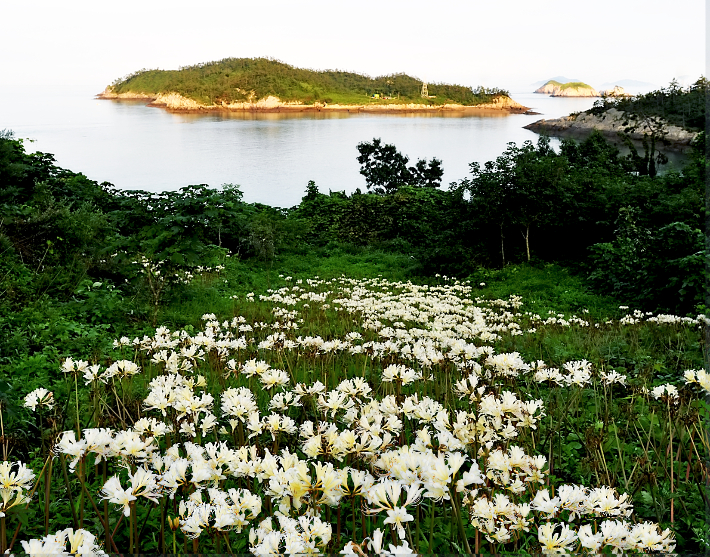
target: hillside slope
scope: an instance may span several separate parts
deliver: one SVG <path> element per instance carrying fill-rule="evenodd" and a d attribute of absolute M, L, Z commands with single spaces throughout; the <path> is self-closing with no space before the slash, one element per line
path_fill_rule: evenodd
<path fill-rule="evenodd" d="M 141 70 L 114 82 L 99 97 L 104 98 L 150 98 L 170 108 L 187 110 L 214 107 L 236 108 L 317 105 L 333 104 L 344 105 L 418 105 L 434 107 L 448 105 L 505 107 L 510 109 L 526 108 L 504 100 L 509 98 L 508 92 L 501 89 L 433 83 L 428 85 L 428 97 L 421 97 L 422 81 L 402 73 L 373 78 L 361 74 L 336 70 L 317 71 L 294 67 L 276 60 L 261 58 L 228 58 L 223 60 L 172 70 Z"/>

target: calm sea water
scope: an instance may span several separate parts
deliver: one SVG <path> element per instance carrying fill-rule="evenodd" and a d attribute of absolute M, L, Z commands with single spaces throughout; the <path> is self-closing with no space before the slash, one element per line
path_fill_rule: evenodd
<path fill-rule="evenodd" d="M 155 191 L 174 190 L 187 185 L 204 183 L 215 187 L 225 183 L 240 184 L 246 201 L 288 207 L 297 204 L 303 195 L 308 181 L 314 180 L 321 192 L 366 190 L 364 179 L 359 173 L 356 144 L 378 137 L 387 143 L 393 143 L 414 162 L 418 158 L 437 157 L 443 161 L 444 184 L 466 177 L 471 161 L 483 163 L 501 154 L 508 142 L 537 141 L 537 134 L 524 129 L 524 125 L 541 118 L 554 118 L 590 108 L 595 99 L 554 98 L 530 93 L 511 94 L 512 98 L 542 115 L 526 115 L 489 112 L 465 116 L 426 114 L 381 115 L 336 113 L 256 114 L 247 113 L 173 114 L 162 109 L 145 106 L 145 102 L 95 100 L 90 91 L 35 94 L 18 90 L 0 91 L 0 127 L 13 130 L 16 136 L 33 140 L 27 150 L 54 153 L 60 166 L 83 173 L 93 180 L 110 182 L 119 188 Z"/>

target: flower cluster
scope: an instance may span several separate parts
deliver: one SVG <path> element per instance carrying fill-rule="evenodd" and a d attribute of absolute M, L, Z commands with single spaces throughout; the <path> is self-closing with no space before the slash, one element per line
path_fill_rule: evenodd
<path fill-rule="evenodd" d="M 29 497 L 23 493 L 31 488 L 35 475 L 33 471 L 27 468 L 25 464 L 19 461 L 14 463 L 9 461 L 2 461 L 0 464 L 0 497 L 2 501 L 0 505 L 0 517 L 5 517 L 8 511 L 13 508 L 25 504 L 29 503 Z"/>
<path fill-rule="evenodd" d="M 532 396 L 519 386 L 527 383 L 535 393 L 558 388 L 578 396 L 591 387 L 607 394 L 627 388 L 627 376 L 583 360 L 560 361 L 555 368 L 542 361 L 528 362 L 517 352 L 495 350 L 502 335 L 517 335 L 547 327 L 590 327 L 586 319 L 554 313 L 545 318 L 521 311 L 522 300 L 516 296 L 494 301 L 473 298 L 472 286 L 456 281 L 437 286 L 391 283 L 382 279 L 340 279 L 286 280 L 288 285 L 257 297 L 273 307 L 258 319 L 238 315 L 222 321 L 209 312 L 202 317 L 203 329 L 194 333 L 158 328 L 153 336 L 117 339 L 113 344 L 121 355 L 105 368 L 69 358 L 61 368 L 91 385 L 92 397 L 107 393 L 118 401 L 119 386 L 137 383 L 144 391 L 133 412 L 118 410 L 111 426 L 63 432 L 54 450 L 70 458 L 69 469 L 80 473 L 98 462 L 114 468 L 101 481 L 101 497 L 128 518 L 136 507 L 163 503 L 175 528 L 191 539 L 229 539 L 229 534 L 249 531 L 249 550 L 254 554 L 316 554 L 343 548 L 343 553 L 388 555 L 411 553 L 413 523 L 449 508 L 452 517 L 476 529 L 487 542 L 501 545 L 536 537 L 542 552 L 587 551 L 673 551 L 673 534 L 647 522 L 631 523 L 631 497 L 604 486 L 554 485 L 538 435 L 546 409 L 543 394 Z M 308 318 L 321 319 L 324 311 L 337 314 L 355 330 L 316 334 Z M 679 398 L 675 385 L 648 386 L 648 397 L 671 402 Z M 52 394 L 39 388 L 26 397 L 26 406 L 33 409 L 52 404 Z M 702 370 L 689 370 L 685 379 L 709 391 L 710 381 Z M 353 538 L 342 539 L 345 530 L 332 526 L 345 508 Z M 676 321 L 658 317 L 653 326 L 677 325 Z M 335 371 L 346 358 L 347 378 Z M 257 298 L 252 292 L 243 303 L 249 308 Z M 632 314 L 633 319 L 652 322 L 648 315 Z M 390 536 L 395 543 L 386 550 L 383 539 Z M 629 319 L 608 326 L 633 326 Z M 24 467 L 14 475 L 28 477 Z"/>
<path fill-rule="evenodd" d="M 99 547 L 95 536 L 87 530 L 67 528 L 51 535 L 46 536 L 40 539 L 34 539 L 21 542 L 23 550 L 26 554 L 31 556 L 38 555 L 69 556 L 80 555 L 93 555 L 102 556 L 107 554 Z"/>
<path fill-rule="evenodd" d="M 37 388 L 25 396 L 24 402 L 24 406 L 35 412 L 39 408 L 53 409 L 55 401 L 54 402 L 53 393 L 43 388 Z"/>

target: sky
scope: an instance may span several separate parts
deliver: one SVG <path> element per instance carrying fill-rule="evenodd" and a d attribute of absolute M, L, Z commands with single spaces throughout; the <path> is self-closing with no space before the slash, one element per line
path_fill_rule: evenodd
<path fill-rule="evenodd" d="M 143 68 L 169 69 L 229 57 L 271 57 L 301 68 L 349 70 L 373 76 L 403 72 L 429 82 L 506 88 L 512 91 L 528 91 L 532 83 L 560 75 L 580 79 L 599 89 L 603 83 L 629 79 L 665 86 L 675 77 L 691 82 L 706 73 L 706 8 L 704 0 L 618 0 L 614 2 L 575 2 L 568 0 L 509 0 L 502 2 L 471 0 L 405 0 L 342 2 L 275 0 L 256 2 L 213 0 L 204 3 L 179 0 L 161 3 L 130 0 L 103 2 L 80 0 L 26 0 L 0 3 L 0 32 L 4 38 L 0 56 L 0 88 L 99 92 L 116 79 Z"/>

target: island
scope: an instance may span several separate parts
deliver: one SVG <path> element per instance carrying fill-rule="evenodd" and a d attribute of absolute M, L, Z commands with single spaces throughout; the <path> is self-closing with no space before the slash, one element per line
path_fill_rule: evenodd
<path fill-rule="evenodd" d="M 596 90 L 586 83 L 580 82 L 573 82 L 561 83 L 554 80 L 550 80 L 533 92 L 535 93 L 546 94 L 555 97 L 600 97 L 601 95 Z"/>
<path fill-rule="evenodd" d="M 513 100 L 507 91 L 499 88 L 471 87 L 439 83 L 428 83 L 402 73 L 372 78 L 366 75 L 338 70 L 319 71 L 294 67 L 278 60 L 266 58 L 228 58 L 223 60 L 170 70 L 141 70 L 115 81 L 96 97 L 102 99 L 146 99 L 150 105 L 178 112 L 195 112 L 220 110 L 280 112 L 297 111 L 397 112 L 434 111 L 502 110 L 514 113 L 525 113 L 529 109 Z"/>

